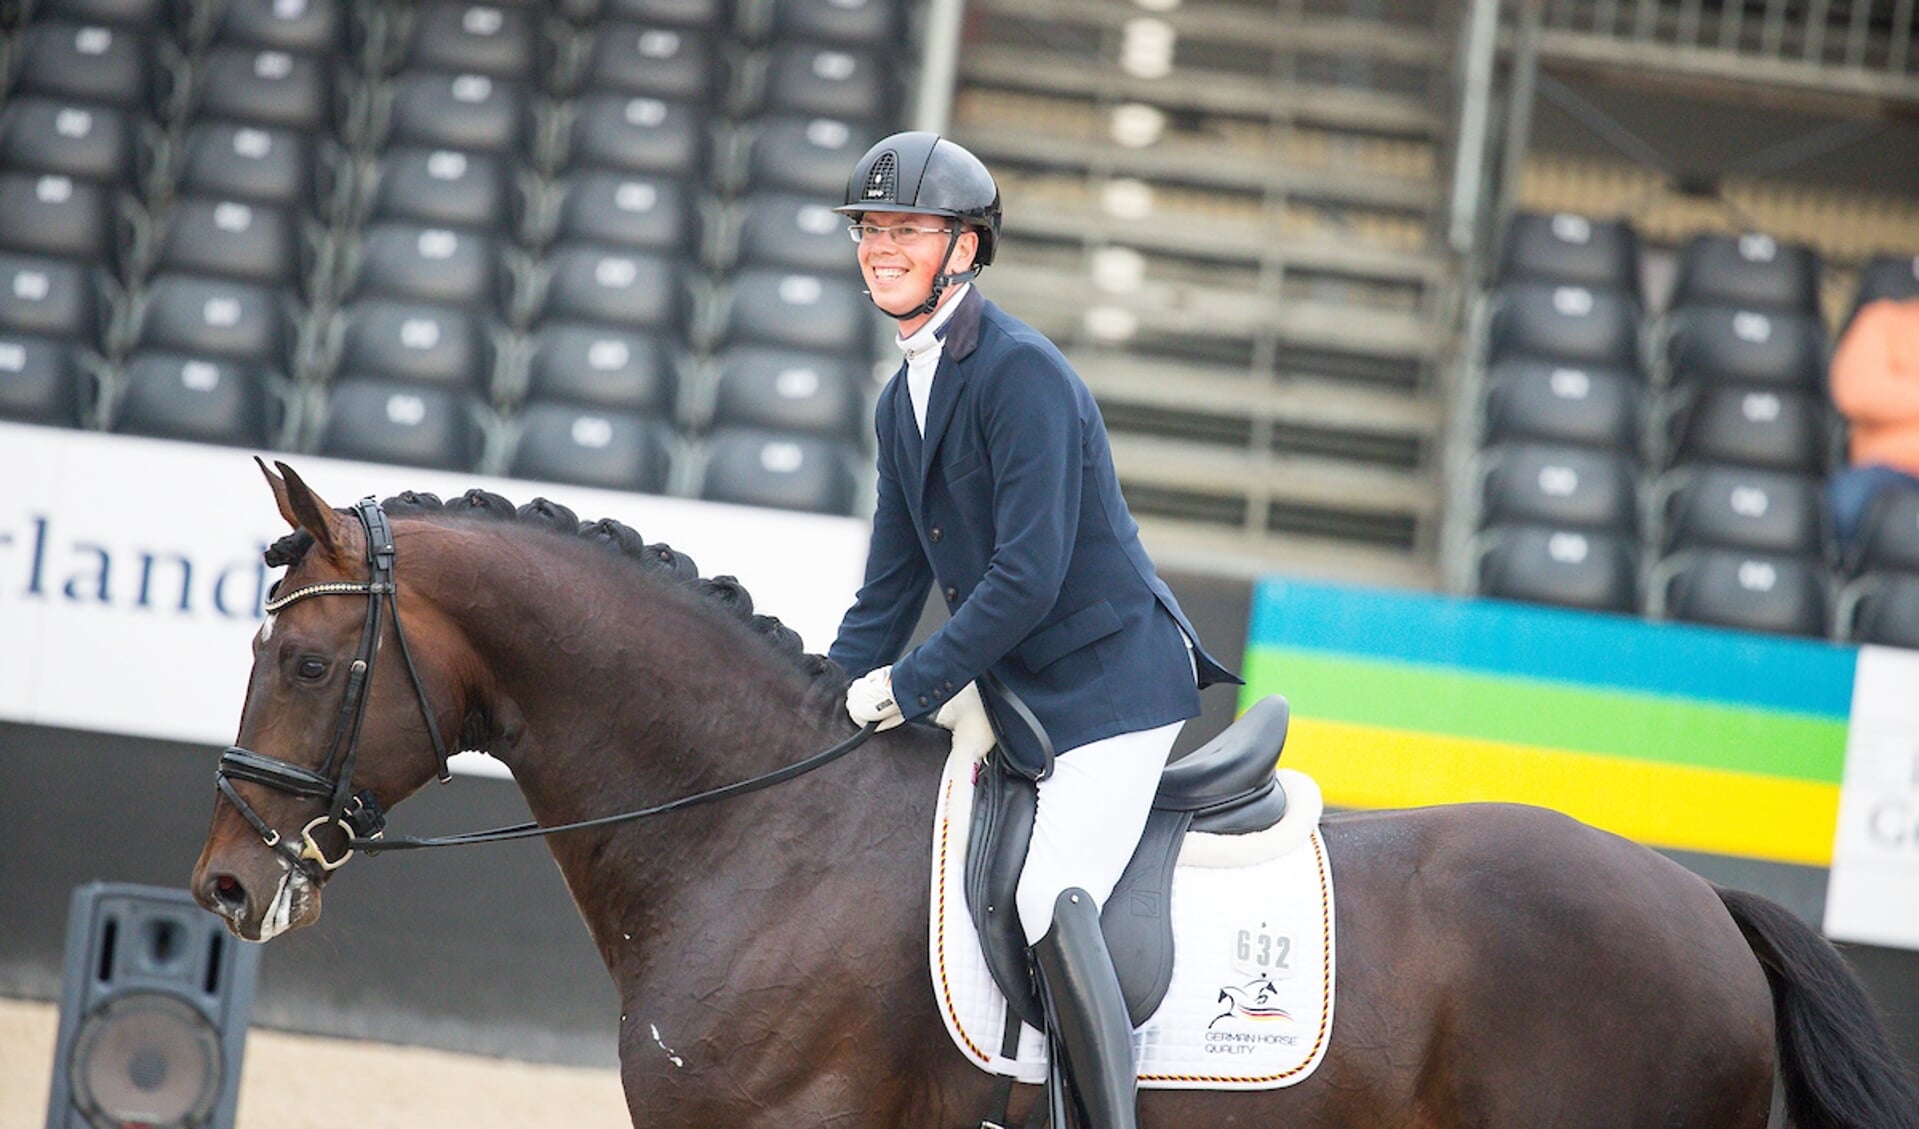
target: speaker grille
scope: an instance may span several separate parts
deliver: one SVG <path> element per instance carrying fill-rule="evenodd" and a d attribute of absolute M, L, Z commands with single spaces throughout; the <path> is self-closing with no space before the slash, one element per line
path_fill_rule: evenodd
<path fill-rule="evenodd" d="M 118 997 L 86 1017 L 77 1035 L 71 1060 L 71 1091 L 75 1102 L 92 1124 L 110 1129 L 131 1125 L 159 1127 L 187 1127 L 204 1125 L 222 1091 L 222 1061 L 219 1036 L 202 1013 L 173 996 L 155 992 L 137 992 Z"/>

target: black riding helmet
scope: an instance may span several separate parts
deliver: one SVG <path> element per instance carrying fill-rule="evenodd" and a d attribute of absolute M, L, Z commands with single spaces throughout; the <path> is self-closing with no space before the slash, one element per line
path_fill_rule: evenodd
<path fill-rule="evenodd" d="M 908 131 L 894 134 L 874 144 L 856 164 L 849 178 L 843 204 L 834 211 L 853 217 L 871 213 L 929 214 L 960 221 L 949 237 L 946 257 L 950 257 L 962 228 L 971 227 L 979 238 L 973 269 L 956 274 L 945 274 L 945 259 L 924 304 L 906 313 L 885 312 L 898 319 L 932 311 L 945 287 L 971 279 L 994 259 L 1001 223 L 1001 203 L 997 184 L 982 162 L 962 146 L 928 131 Z"/>

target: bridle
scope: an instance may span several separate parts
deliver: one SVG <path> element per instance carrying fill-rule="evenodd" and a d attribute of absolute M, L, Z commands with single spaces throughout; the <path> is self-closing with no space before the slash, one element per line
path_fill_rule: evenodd
<path fill-rule="evenodd" d="M 832 747 L 770 772 L 641 809 L 544 828 L 536 822 L 430 838 L 385 837 L 385 815 L 371 790 L 353 791 L 351 782 L 372 674 L 383 626 L 382 607 L 391 609 L 394 633 L 434 749 L 440 782 L 449 782 L 448 752 L 422 681 L 410 655 L 398 611 L 394 568 L 396 553 L 390 523 L 378 502 L 368 496 L 354 506 L 365 531 L 369 580 L 362 582 L 322 582 L 277 595 L 277 584 L 263 608 L 269 615 L 310 596 L 366 595 L 366 617 L 323 768 L 316 772 L 233 744 L 221 754 L 215 786 L 268 847 L 316 882 L 343 865 L 356 853 L 443 847 L 538 837 L 632 821 L 760 790 L 817 769 L 862 745 L 876 728 L 870 723 Z M 234 788 L 234 779 L 260 784 L 287 794 L 327 800 L 328 811 L 305 824 L 297 844 L 289 844 Z M 338 857 L 329 859 L 313 837 L 317 828 L 338 826 L 346 839 Z"/>
<path fill-rule="evenodd" d="M 234 744 L 223 751 L 216 774 L 216 788 L 270 848 L 315 880 L 345 864 L 357 847 L 379 841 L 384 832 L 385 816 L 370 790 L 353 791 L 351 784 L 373 671 L 383 629 L 383 608 L 391 608 L 396 639 L 434 748 L 441 783 L 449 780 L 448 751 L 407 643 L 398 614 L 394 568 L 396 553 L 390 522 L 378 502 L 367 496 L 353 507 L 364 529 L 369 579 L 363 582 L 326 582 L 306 586 L 280 596 L 276 589 L 263 608 L 270 615 L 311 596 L 363 595 L 368 599 L 361 637 L 349 670 L 331 742 L 321 768 L 317 772 Z M 292 795 L 326 800 L 329 810 L 303 827 L 298 844 L 290 844 L 251 807 L 232 784 L 235 779 L 261 784 Z M 314 838 L 316 828 L 339 826 L 347 841 L 337 858 L 329 859 Z"/>

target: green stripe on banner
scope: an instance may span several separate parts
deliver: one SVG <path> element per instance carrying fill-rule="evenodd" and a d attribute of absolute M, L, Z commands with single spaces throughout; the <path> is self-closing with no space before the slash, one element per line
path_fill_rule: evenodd
<path fill-rule="evenodd" d="M 1550 682 L 1309 650 L 1255 644 L 1247 649 L 1245 703 L 1274 692 L 1285 696 L 1298 716 L 1386 728 L 1833 784 L 1840 782 L 1846 743 L 1846 723 L 1841 720 L 1606 688 Z"/>

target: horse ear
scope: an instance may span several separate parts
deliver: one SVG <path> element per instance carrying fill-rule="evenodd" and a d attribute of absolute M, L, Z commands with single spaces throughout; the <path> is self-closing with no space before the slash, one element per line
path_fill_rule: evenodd
<path fill-rule="evenodd" d="M 304 529 L 313 536 L 319 549 L 335 560 L 344 560 L 344 540 L 340 535 L 347 523 L 345 518 L 334 510 L 309 487 L 289 465 L 278 461 L 274 464 L 280 472 L 277 476 L 256 455 L 256 460 L 269 483 L 282 516 L 296 529 Z"/>

